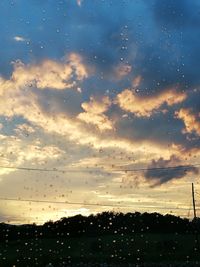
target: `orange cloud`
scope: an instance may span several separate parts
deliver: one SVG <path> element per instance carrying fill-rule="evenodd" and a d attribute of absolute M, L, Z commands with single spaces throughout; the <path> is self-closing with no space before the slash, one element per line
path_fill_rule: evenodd
<path fill-rule="evenodd" d="M 117 97 L 116 101 L 120 107 L 122 109 L 129 112 L 134 113 L 136 116 L 141 117 L 139 116 L 149 117 L 156 111 L 164 104 L 166 104 L 170 106 L 183 102 L 186 98 L 187 97 L 186 93 L 180 92 L 178 92 L 173 89 L 171 89 L 167 91 L 161 92 L 159 95 L 155 96 L 144 97 L 140 97 L 136 95 L 130 89 L 126 89 L 116 96 Z"/>
<path fill-rule="evenodd" d="M 183 120 L 183 121 L 185 125 L 185 132 L 189 133 L 196 132 L 200 137 L 200 114 L 195 114 L 189 109 L 185 109 L 183 108 L 176 112 L 176 117 Z"/>
<path fill-rule="evenodd" d="M 0 85 L 0 91 L 2 95 L 0 99 L 0 115 L 10 117 L 17 116 L 21 116 L 30 122 L 34 128 L 36 126 L 42 128 L 45 134 L 57 134 L 64 137 L 68 140 L 80 145 L 92 145 L 93 149 L 108 148 L 116 148 L 126 151 L 132 152 L 133 150 L 143 156 L 145 149 L 145 155 L 149 154 L 150 155 L 163 153 L 163 147 L 153 145 L 148 141 L 134 142 L 134 140 L 129 140 L 118 137 L 115 134 L 103 136 L 89 128 L 86 124 L 94 125 L 102 132 L 106 130 L 110 130 L 114 128 L 113 123 L 104 113 L 107 111 L 111 104 L 111 101 L 107 96 L 100 99 L 94 99 L 92 96 L 89 102 L 85 102 L 81 105 L 85 112 L 80 113 L 77 118 L 71 118 L 65 114 L 60 113 L 56 116 L 50 113 L 45 113 L 39 105 L 36 95 L 26 88 L 20 87 L 16 87 L 8 80 L 4 80 L 2 86 Z M 169 147 L 166 151 L 167 156 L 169 152 Z"/>
<path fill-rule="evenodd" d="M 83 112 L 76 117 L 75 118 L 62 113 L 61 112 L 57 114 L 46 113 L 39 104 L 38 101 L 37 91 L 33 91 L 31 87 L 22 86 L 25 82 L 22 76 L 22 82 L 16 78 L 16 84 L 13 77 L 17 77 L 15 69 L 10 79 L 7 80 L 3 79 L 0 80 L 0 115 L 10 117 L 17 116 L 21 116 L 31 123 L 31 125 L 34 129 L 38 126 L 45 136 L 49 134 L 55 134 L 61 136 L 66 140 L 74 144 L 86 146 L 92 146 L 93 150 L 106 149 L 119 149 L 128 152 L 128 153 L 134 151 L 138 155 L 140 159 L 145 155 L 145 162 L 147 159 L 147 155 L 151 157 L 161 153 L 163 154 L 163 148 L 158 143 L 156 146 L 149 142 L 144 140 L 140 142 L 132 140 L 128 140 L 117 136 L 114 131 L 110 132 L 110 135 L 104 135 L 101 133 L 107 130 L 114 130 L 114 126 L 113 123 L 105 113 L 107 112 L 112 103 L 108 97 L 97 98 L 91 97 L 89 102 L 82 103 Z M 33 130 L 26 126 L 22 126 L 15 131 L 20 137 L 28 133 Z M 169 148 L 165 152 L 166 156 L 171 152 Z M 87 127 L 89 126 L 94 126 L 100 131 L 94 131 L 94 127 Z M 38 65 L 38 73 L 40 68 L 43 65 Z M 74 62 L 79 62 L 75 59 L 70 59 Z M 76 68 L 74 64 L 72 68 Z"/>
<path fill-rule="evenodd" d="M 142 77 L 140 76 L 136 76 L 138 77 L 134 78 L 133 82 L 132 80 L 132 85 L 134 88 L 139 86 L 142 80 Z"/>
<path fill-rule="evenodd" d="M 95 114 L 100 114 L 106 112 L 111 104 L 111 102 L 109 98 L 110 97 L 104 97 L 98 100 L 97 101 L 94 97 L 90 97 L 90 102 L 86 102 L 82 103 L 82 108 L 87 112 Z"/>
<path fill-rule="evenodd" d="M 78 119 L 85 122 L 86 123 L 91 124 L 96 126 L 100 131 L 111 130 L 113 129 L 113 124 L 111 120 L 104 114 L 102 113 L 106 112 L 111 104 L 111 102 L 109 98 L 108 97 L 104 97 L 100 100 L 96 100 L 92 97 L 90 97 L 90 102 L 85 102 L 81 105 L 85 112 L 83 112 L 78 115 Z"/>
<path fill-rule="evenodd" d="M 130 73 L 132 69 L 131 65 L 127 64 L 119 64 L 114 70 L 115 75 L 118 80 L 119 80 L 126 76 Z"/>
<path fill-rule="evenodd" d="M 52 60 L 45 60 L 39 64 L 25 65 L 20 61 L 14 62 L 14 71 L 10 80 L 10 83 L 14 83 L 14 85 L 20 87 L 26 86 L 30 86 L 30 87 L 34 86 L 40 89 L 51 88 L 61 90 L 71 88 L 76 84 L 76 80 L 82 80 L 88 77 L 87 67 L 83 64 L 82 59 L 78 54 L 72 53 L 66 58 L 64 62 L 60 63 Z"/>

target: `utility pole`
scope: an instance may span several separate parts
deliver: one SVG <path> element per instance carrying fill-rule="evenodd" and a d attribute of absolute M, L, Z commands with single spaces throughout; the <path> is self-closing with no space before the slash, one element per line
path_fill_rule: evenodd
<path fill-rule="evenodd" d="M 195 221 L 196 217 L 196 209 L 195 202 L 194 189 L 194 185 L 192 182 L 192 195 L 193 205 L 194 219 Z"/>
<path fill-rule="evenodd" d="M 197 252 L 198 250 L 199 252 L 200 248 L 198 233 L 197 224 L 196 209 L 195 200 L 194 189 L 194 185 L 192 182 L 192 195 L 193 207 L 194 217 L 193 221 L 194 225 L 193 223 L 195 238 L 195 244 L 196 242 L 195 249 Z"/>

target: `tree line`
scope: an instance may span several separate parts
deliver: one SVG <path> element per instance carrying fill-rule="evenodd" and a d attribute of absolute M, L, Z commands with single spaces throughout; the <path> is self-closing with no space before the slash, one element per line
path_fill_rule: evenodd
<path fill-rule="evenodd" d="M 114 235 L 140 233 L 170 233 L 185 234 L 189 233 L 200 232 L 200 224 L 198 219 L 191 221 L 189 219 L 183 218 L 168 214 L 164 215 L 157 213 L 142 213 L 138 212 L 132 213 L 125 213 L 104 212 L 93 215 L 87 216 L 77 215 L 72 217 L 64 218 L 54 222 L 50 220 L 42 225 L 31 224 L 21 225 L 12 225 L 4 223 L 0 223 L 0 242 L 7 242 L 10 240 L 16 240 L 38 238 L 43 238 L 76 237 L 84 236 L 88 237 L 108 235 Z"/>

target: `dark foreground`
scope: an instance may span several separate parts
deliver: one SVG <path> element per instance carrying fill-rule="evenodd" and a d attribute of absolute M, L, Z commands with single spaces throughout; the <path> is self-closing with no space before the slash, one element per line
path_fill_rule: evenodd
<path fill-rule="evenodd" d="M 53 265 L 50 263 L 45 266 L 46 267 L 195 267 L 200 266 L 198 261 L 193 263 L 172 263 L 164 264 L 160 263 L 155 263 L 147 264 L 149 263 L 139 264 L 134 264 L 120 265 L 114 264 L 116 265 L 106 264 L 108 263 L 100 264 L 86 264 L 80 265 L 82 264 L 72 265 L 63 264 L 57 265 Z"/>
<path fill-rule="evenodd" d="M 174 216 L 164 216 L 157 214 L 142 214 L 138 213 L 125 215 L 121 214 L 104 213 L 96 216 L 85 217 L 81 216 L 77 216 L 70 218 L 64 218 L 56 222 L 49 222 L 41 226 L 33 225 L 11 226 L 13 225 L 0 224 L 0 267 L 93 267 L 169 267 L 200 266 L 200 246 L 198 241 L 199 229 L 198 225 Z"/>
<path fill-rule="evenodd" d="M 200 253 L 195 242 L 194 236 L 189 234 L 184 235 L 170 234 L 133 234 L 120 236 L 116 235 L 104 236 L 96 238 L 93 237 L 89 238 L 84 237 L 78 238 L 73 238 L 41 239 L 33 239 L 18 241 L 11 241 L 6 243 L 0 243 L 0 267 L 23 267 L 25 266 L 58 267 L 70 266 L 75 267 L 81 266 L 100 267 L 123 267 L 127 266 L 134 267 L 140 267 L 144 266 L 148 267 L 159 266 L 200 266 Z"/>

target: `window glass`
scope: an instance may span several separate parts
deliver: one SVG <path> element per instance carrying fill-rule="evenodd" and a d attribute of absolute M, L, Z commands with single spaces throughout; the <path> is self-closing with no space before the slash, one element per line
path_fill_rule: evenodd
<path fill-rule="evenodd" d="M 0 266 L 4 267 L 13 266 L 155 266 L 199 266 L 200 255 L 198 207 L 200 194 L 199 189 L 200 145 L 200 50 L 199 30 L 200 26 L 200 2 L 195 0 L 58 0 L 0 0 L 0 23 L 1 27 L 0 48 Z"/>

